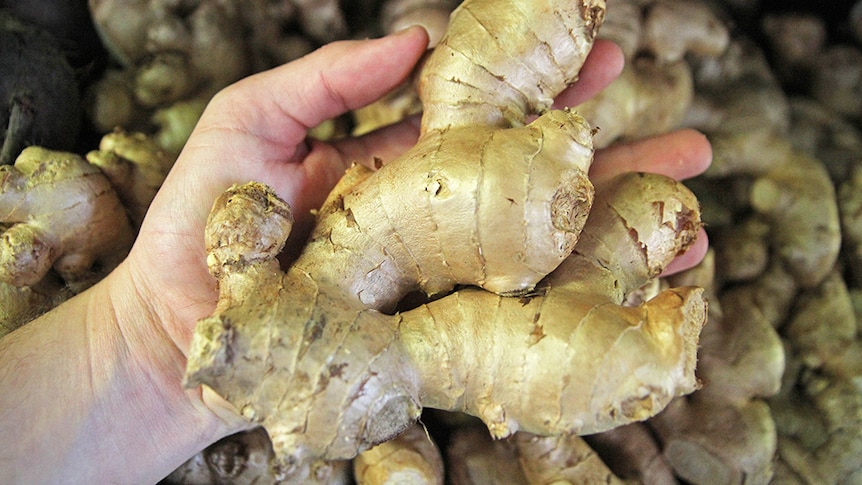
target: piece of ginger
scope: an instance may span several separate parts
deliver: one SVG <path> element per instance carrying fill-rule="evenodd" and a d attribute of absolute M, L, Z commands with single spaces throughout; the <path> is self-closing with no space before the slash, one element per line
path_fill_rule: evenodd
<path fill-rule="evenodd" d="M 440 451 L 423 426 L 417 423 L 411 426 L 396 438 L 379 444 L 360 454 L 353 460 L 353 475 L 357 485 L 396 485 L 400 484 L 433 485 L 443 485 L 445 476 L 443 460 Z"/>
<path fill-rule="evenodd" d="M 216 315 L 200 322 L 192 348 L 187 378 L 190 385 L 205 383 L 236 404 L 247 417 L 266 426 L 285 465 L 321 454 L 331 459 L 348 458 L 372 444 L 395 435 L 416 418 L 422 406 L 463 411 L 482 417 L 494 436 L 504 437 L 519 429 L 545 434 L 596 432 L 655 414 L 672 397 L 696 388 L 693 372 L 696 337 L 706 315 L 699 291 L 687 289 L 668 290 L 642 307 L 626 308 L 618 305 L 633 281 L 641 282 L 660 269 L 694 233 L 698 225 L 689 219 L 696 206 L 683 204 L 665 195 L 661 200 L 669 209 L 653 213 L 642 226 L 629 224 L 645 206 L 659 207 L 657 201 L 640 201 L 636 196 L 671 182 L 637 174 L 606 193 L 621 195 L 619 204 L 597 200 L 595 231 L 586 231 L 578 245 L 584 253 L 570 256 L 534 296 L 501 297 L 487 291 L 466 289 L 411 310 L 391 316 L 368 308 L 355 296 L 345 299 L 344 290 L 328 290 L 320 263 L 307 254 L 285 274 L 280 271 L 275 256 L 281 246 L 271 220 L 247 220 L 248 228 L 237 221 L 239 215 L 281 219 L 287 225 L 286 209 L 255 185 L 233 189 L 221 199 L 210 223 L 210 243 L 210 266 L 219 277 L 223 303 Z M 633 241 L 628 251 L 610 248 L 605 241 L 625 240 L 635 234 L 653 234 L 659 229 L 668 235 L 654 237 L 644 255 L 643 241 Z M 556 365 L 548 367 L 544 355 L 554 355 Z M 265 235 L 247 231 L 253 227 L 266 229 Z M 630 269 L 622 278 L 613 274 L 622 268 Z M 477 353 L 471 350 L 477 343 L 486 349 Z M 636 271 L 631 268 L 632 260 L 641 260 Z M 249 253 L 246 243 L 261 248 Z M 651 186 L 632 182 L 646 178 Z M 242 355 L 243 365 L 233 360 Z"/>
<path fill-rule="evenodd" d="M 140 226 L 151 202 L 173 164 L 175 158 L 164 150 L 151 138 L 141 132 L 126 132 L 120 129 L 115 130 L 103 136 L 97 150 L 92 150 L 86 154 L 87 161 L 101 169 L 113 186 L 126 207 L 136 228 Z"/>
<path fill-rule="evenodd" d="M 636 139 L 667 132 L 681 125 L 694 95 L 692 73 L 685 56 L 713 57 L 719 55 L 726 49 L 729 40 L 728 27 L 705 1 L 655 0 L 619 0 L 612 5 L 598 37 L 621 45 L 626 62 L 621 75 L 600 93 L 575 108 L 598 130 L 593 144 L 600 149 L 620 140 Z"/>
<path fill-rule="evenodd" d="M 794 147 L 789 137 L 790 105 L 786 95 L 768 65 L 763 52 L 749 38 L 735 38 L 722 57 L 703 61 L 696 70 L 696 100 L 690 116 L 690 125 L 705 132 L 713 145 L 713 162 L 703 177 L 727 180 L 728 176 L 749 180 L 740 209 L 756 212 L 768 225 L 767 238 L 770 254 L 776 254 L 800 286 L 814 287 L 827 276 L 838 256 L 841 243 L 840 223 L 834 185 L 826 167 L 819 159 Z"/>
<path fill-rule="evenodd" d="M 586 174 L 592 155 L 590 127 L 574 111 L 547 110 L 558 93 L 575 80 L 603 17 L 603 1 L 467 0 L 453 13 L 447 34 L 427 60 L 418 81 L 424 112 L 419 141 L 405 155 L 374 172 L 359 165 L 349 170 L 319 211 L 317 225 L 302 255 L 284 272 L 277 259 L 293 223 L 289 208 L 266 187 L 254 182 L 231 188 L 216 201 L 205 231 L 209 269 L 219 281 L 220 299 L 214 314 L 199 322 L 190 349 L 185 385 L 207 385 L 233 403 L 246 418 L 265 427 L 272 440 L 277 470 L 287 474 L 312 459 L 345 459 L 399 434 L 416 420 L 424 406 L 478 415 L 494 437 L 503 438 L 519 430 L 545 435 L 598 432 L 655 414 L 674 397 L 696 389 L 694 370 L 698 335 L 707 315 L 700 288 L 671 288 L 638 308 L 621 306 L 626 294 L 656 275 L 691 243 L 700 227 L 696 198 L 676 181 L 656 175 L 631 174 L 604 185 L 595 194 Z M 413 309 L 391 313 L 404 296 L 419 290 L 437 299 Z M 529 114 L 541 115 L 526 125 Z"/>
<path fill-rule="evenodd" d="M 31 146 L 22 151 L 12 166 L 0 166 L 0 222 L 9 226 L 0 236 L 0 281 L 17 286 L 31 286 L 37 284 L 52 270 L 56 272 L 75 293 L 92 284 L 116 266 L 127 254 L 133 241 L 134 234 L 124 207 L 110 183 L 100 170 L 75 153 L 48 150 L 41 147 Z"/>
<path fill-rule="evenodd" d="M 780 393 L 769 401 L 775 420 L 778 436 L 778 453 L 776 457 L 776 479 L 788 484 L 857 484 L 862 476 L 862 398 L 858 385 L 862 377 L 862 351 L 859 324 L 850 291 L 839 272 L 833 270 L 817 287 L 804 289 L 795 299 L 791 314 L 780 330 L 785 337 L 788 358 L 788 367 Z"/>
<path fill-rule="evenodd" d="M 473 425 L 454 430 L 447 450 L 448 482 L 454 485 L 508 484 L 514 485 L 549 484 L 595 484 L 622 485 L 630 482 L 622 480 L 613 474 L 594 451 L 578 435 L 566 435 L 545 437 L 520 432 L 505 441 L 494 441 L 481 429 Z"/>

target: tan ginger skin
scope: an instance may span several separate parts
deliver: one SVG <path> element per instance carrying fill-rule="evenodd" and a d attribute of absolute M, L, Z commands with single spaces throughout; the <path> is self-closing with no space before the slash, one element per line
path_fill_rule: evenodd
<path fill-rule="evenodd" d="M 602 461 L 598 454 L 589 447 L 580 436 L 570 434 L 545 437 L 520 432 L 510 439 L 494 441 L 482 430 L 474 426 L 465 426 L 453 431 L 447 451 L 447 483 L 454 485 L 477 485 L 503 483 L 510 485 L 551 484 L 581 484 L 634 485 L 633 481 L 625 481 L 614 475 Z"/>
<path fill-rule="evenodd" d="M 0 236 L 0 281 L 20 287 L 36 285 L 53 269 L 73 291 L 80 291 L 96 281 L 122 261 L 132 244 L 134 235 L 124 208 L 107 178 L 95 167 L 76 154 L 31 146 L 22 151 L 13 165 L 0 167 L 0 223 L 10 225 Z"/>
<path fill-rule="evenodd" d="M 158 145 L 151 137 L 139 132 L 127 132 L 116 128 L 114 131 L 103 136 L 97 150 L 92 150 L 86 154 L 87 161 L 100 168 L 115 188 L 117 193 L 127 208 L 132 221 L 138 229 L 156 193 L 162 184 L 175 159 Z"/>
<path fill-rule="evenodd" d="M 353 475 L 356 485 L 392 485 L 401 484 L 430 485 L 443 485 L 445 475 L 443 459 L 440 451 L 423 426 L 417 423 L 409 427 L 396 438 L 379 444 L 360 454 L 352 461 Z"/>
<path fill-rule="evenodd" d="M 246 418 L 265 427 L 272 440 L 278 472 L 288 474 L 313 458 L 345 459 L 399 434 L 417 419 L 423 406 L 461 411 L 480 417 L 497 439 L 521 430 L 544 435 L 597 432 L 654 415 L 675 396 L 693 391 L 697 338 L 707 314 L 700 288 L 670 289 L 641 307 L 622 307 L 624 295 L 657 274 L 692 241 L 700 226 L 695 197 L 677 182 L 655 175 L 632 174 L 600 189 L 595 201 L 587 173 L 592 158 L 591 128 L 572 110 L 547 110 L 555 96 L 576 79 L 605 11 L 603 1 L 467 0 L 453 13 L 448 33 L 428 59 L 420 76 L 419 91 L 425 110 L 419 142 L 403 156 L 375 172 L 358 166 L 348 171 L 318 213 L 317 225 L 303 254 L 284 272 L 277 259 L 293 223 L 289 208 L 265 186 L 254 183 L 233 187 L 216 201 L 207 226 L 208 266 L 219 282 L 220 300 L 212 316 L 199 321 L 189 354 L 186 386 L 208 385 L 235 405 Z M 406 294 L 419 290 L 440 298 L 411 310 L 390 313 Z M 523 125 L 529 114 L 542 113 L 533 123 Z M 457 285 L 470 286 L 448 295 Z"/>

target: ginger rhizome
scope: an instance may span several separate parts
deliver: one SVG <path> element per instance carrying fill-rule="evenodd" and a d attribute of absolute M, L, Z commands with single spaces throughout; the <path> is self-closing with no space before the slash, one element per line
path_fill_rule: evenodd
<path fill-rule="evenodd" d="M 275 254 L 280 246 L 271 233 L 247 242 L 271 253 L 246 254 L 244 232 L 210 236 L 235 241 L 234 247 L 215 247 L 210 254 L 211 268 L 220 275 L 223 309 L 199 324 L 189 368 L 191 382 L 205 382 L 239 406 L 249 418 L 260 421 L 272 437 L 276 453 L 347 458 L 371 444 L 391 437 L 417 417 L 421 406 L 463 411 L 482 417 L 494 436 L 504 437 L 519 429 L 546 434 L 599 431 L 652 415 L 674 396 L 694 389 L 693 369 L 697 334 L 706 314 L 700 291 L 689 287 L 669 291 L 638 308 L 621 307 L 622 294 L 667 263 L 697 230 L 691 216 L 697 205 L 686 191 L 657 200 L 638 200 L 639 193 L 685 190 L 658 176 L 634 175 L 602 192 L 623 201 L 596 200 L 594 231 L 586 229 L 575 253 L 531 296 L 503 297 L 478 289 L 460 291 L 405 313 L 389 315 L 337 300 L 313 281 L 306 268 L 281 274 Z M 264 226 L 263 221 L 253 220 L 248 228 L 237 225 L 236 216 L 255 210 L 258 216 L 286 220 L 286 209 L 256 184 L 228 192 L 219 202 L 232 204 L 215 210 L 210 227 L 245 229 Z M 631 247 L 623 252 L 607 246 L 634 234 L 653 234 L 652 240 L 630 241 Z M 641 266 L 619 279 L 608 268 L 626 267 L 639 258 Z M 656 207 L 642 225 L 630 226 L 644 205 Z M 486 353 L 470 350 L 484 339 Z M 273 328 L 274 320 L 301 319 Z M 553 355 L 556 366 L 547 366 L 546 355 Z M 335 315 L 333 310 L 340 307 L 349 317 Z M 256 197 L 259 207 L 245 203 Z M 249 282 L 259 281 L 249 292 Z"/>
<path fill-rule="evenodd" d="M 291 229 L 291 210 L 262 184 L 234 186 L 215 202 L 206 230 L 209 269 L 219 281 L 220 300 L 213 315 L 198 322 L 189 357 L 186 386 L 207 385 L 233 403 L 248 419 L 263 426 L 271 436 L 278 470 L 288 474 L 314 458 L 345 459 L 399 434 L 417 419 L 423 407 L 461 411 L 480 417 L 494 437 L 502 438 L 521 430 L 542 435 L 593 433 L 654 415 L 674 397 L 696 389 L 694 370 L 698 334 L 707 314 L 701 290 L 691 287 L 668 290 L 640 307 L 622 307 L 625 294 L 643 284 L 690 244 L 700 227 L 697 201 L 686 188 L 664 177 L 636 173 L 603 186 L 596 196 L 586 173 L 592 158 L 591 129 L 573 110 L 548 110 L 555 96 L 576 79 L 603 17 L 604 2 L 465 1 L 452 15 L 447 33 L 423 66 L 418 89 L 424 110 L 419 141 L 401 157 L 376 171 L 359 166 L 350 169 L 319 210 L 317 224 L 302 255 L 284 272 L 276 259 Z M 435 298 L 411 310 L 391 313 L 405 296 L 418 290 Z"/>
<path fill-rule="evenodd" d="M 174 161 L 174 157 L 164 150 L 151 138 L 140 132 L 127 132 L 118 129 L 102 137 L 98 149 L 86 153 L 87 161 L 100 168 L 110 181 L 126 208 L 135 227 L 139 228 L 148 209 L 156 193 L 161 186 Z"/>
<path fill-rule="evenodd" d="M 49 150 L 33 146 L 25 149 L 17 158 L 14 165 L 0 167 L 0 222 L 9 226 L 0 236 L 0 281 L 20 287 L 36 285 L 53 269 L 73 291 L 79 291 L 95 282 L 112 269 L 124 258 L 132 244 L 134 234 L 125 209 L 108 180 L 99 169 L 74 153 Z"/>
<path fill-rule="evenodd" d="M 422 425 L 414 424 L 394 439 L 381 443 L 358 455 L 353 461 L 353 475 L 357 485 L 395 485 L 401 483 L 407 483 L 419 485 L 443 485 L 445 476 L 443 458 L 436 444 Z"/>
<path fill-rule="evenodd" d="M 508 440 L 494 441 L 481 429 L 475 426 L 465 426 L 454 430 L 447 451 L 447 483 L 454 485 L 477 485 L 497 483 L 505 483 L 509 485 L 599 483 L 611 485 L 622 485 L 626 483 L 611 472 L 596 453 L 578 435 L 540 436 L 520 432 Z"/>
<path fill-rule="evenodd" d="M 710 5 L 705 0 L 617 0 L 612 5 L 599 37 L 614 42 L 622 48 L 626 62 L 621 75 L 598 95 L 578 106 L 577 110 L 598 130 L 594 142 L 596 148 L 603 148 L 619 140 L 636 139 L 667 132 L 680 126 L 694 95 L 693 75 L 686 57 L 711 57 L 719 55 L 726 49 L 729 38 L 729 29 Z"/>
<path fill-rule="evenodd" d="M 790 106 L 787 97 L 768 65 L 762 51 L 747 38 L 737 37 L 721 57 L 705 60 L 696 69 L 698 95 L 689 115 L 688 124 L 705 132 L 713 145 L 714 161 L 703 177 L 726 185 L 728 180 L 746 179 L 733 212 L 758 219 L 752 225 L 764 223 L 769 227 L 765 238 L 770 255 L 777 257 L 801 287 L 814 287 L 827 276 L 837 259 L 841 244 L 840 222 L 834 186 L 829 172 L 814 153 L 808 153 L 794 146 L 789 134 Z M 736 256 L 737 248 L 733 247 L 728 253 L 730 258 Z"/>
<path fill-rule="evenodd" d="M 788 362 L 781 393 L 770 401 L 779 434 L 778 449 L 778 477 L 788 483 L 807 483 L 842 484 L 857 483 L 862 476 L 862 396 L 858 385 L 862 370 L 862 351 L 859 326 L 850 291 L 840 273 L 833 271 L 816 287 L 803 290 L 794 301 L 791 313 L 780 329 L 785 338 Z"/>
<path fill-rule="evenodd" d="M 319 44 L 348 37 L 346 19 L 337 0 L 287 0 L 275 2 L 264 0 L 197 0 L 189 2 L 170 0 L 88 0 L 88 4 L 94 25 L 110 56 L 110 63 L 95 82 L 89 84 L 84 94 L 87 116 L 98 133 L 109 133 L 116 127 L 155 135 L 155 141 L 164 149 L 175 154 L 179 152 L 211 96 L 219 90 L 243 77 L 287 62 L 306 54 Z"/>

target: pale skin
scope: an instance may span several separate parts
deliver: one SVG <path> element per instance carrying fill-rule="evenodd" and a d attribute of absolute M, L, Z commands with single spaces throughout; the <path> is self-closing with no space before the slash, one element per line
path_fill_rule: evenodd
<path fill-rule="evenodd" d="M 425 50 L 428 35 L 418 27 L 382 39 L 333 43 L 304 58 L 235 83 L 214 97 L 151 207 L 130 256 L 102 282 L 0 341 L 0 433 L 6 445 L 0 448 L 0 483 L 154 483 L 216 439 L 249 427 L 230 406 L 212 393 L 183 389 L 181 382 L 195 321 L 212 313 L 217 299 L 216 283 L 206 269 L 203 233 L 212 201 L 231 184 L 255 180 L 268 184 L 291 205 L 297 218 L 296 234 L 311 223 L 309 211 L 318 205 L 352 161 L 372 165 L 376 157 L 387 162 L 414 143 L 419 129 L 415 119 L 360 137 L 331 144 L 305 141 L 308 127 L 376 100 L 407 77 Z M 681 180 L 703 172 L 712 160 L 709 142 L 698 132 L 684 130 L 598 152 L 591 174 L 595 182 L 629 170 L 658 172 Z M 572 106 L 594 95 L 620 72 L 623 58 L 617 46 L 599 41 L 593 50 L 578 82 L 558 97 L 559 106 Z M 674 261 L 672 272 L 692 266 L 701 259 L 708 245 L 702 233 L 694 247 Z"/>

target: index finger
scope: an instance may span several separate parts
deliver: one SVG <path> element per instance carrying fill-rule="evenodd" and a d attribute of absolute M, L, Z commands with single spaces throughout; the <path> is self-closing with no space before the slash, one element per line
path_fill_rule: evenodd
<path fill-rule="evenodd" d="M 630 142 L 622 142 L 596 152 L 593 164 L 590 170 L 590 177 L 594 183 L 599 183 L 624 172 L 635 171 L 657 173 L 681 180 L 693 177 L 705 171 L 712 160 L 712 151 L 710 143 L 704 135 L 694 129 L 684 129 Z"/>

